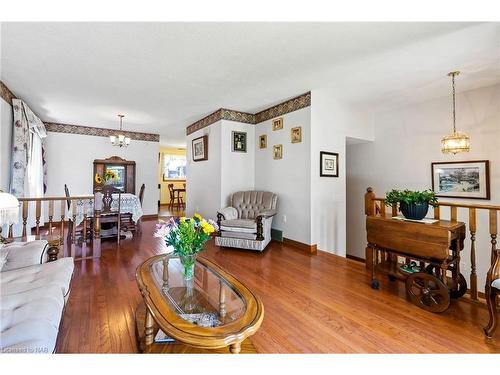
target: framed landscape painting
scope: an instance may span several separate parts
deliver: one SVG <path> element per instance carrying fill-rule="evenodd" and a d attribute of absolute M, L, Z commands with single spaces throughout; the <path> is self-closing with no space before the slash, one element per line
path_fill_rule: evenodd
<path fill-rule="evenodd" d="M 438 197 L 477 199 L 490 199 L 489 160 L 480 160 L 478 161 L 437 162 L 432 163 L 432 188 Z"/>
<path fill-rule="evenodd" d="M 192 140 L 192 157 L 193 161 L 197 161 L 208 160 L 208 137 L 209 136 L 205 135 Z"/>

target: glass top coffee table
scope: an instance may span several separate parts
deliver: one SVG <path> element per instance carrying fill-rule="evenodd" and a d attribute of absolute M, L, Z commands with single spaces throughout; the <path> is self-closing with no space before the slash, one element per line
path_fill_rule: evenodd
<path fill-rule="evenodd" d="M 261 325 L 264 311 L 262 303 L 245 285 L 214 263 L 199 256 L 196 260 L 193 279 L 185 281 L 182 274 L 182 266 L 178 257 L 168 255 L 159 255 L 147 260 L 137 268 L 136 279 L 144 301 L 144 305 L 139 306 L 137 315 L 137 327 L 141 327 L 144 320 L 144 335 L 140 338 L 142 351 L 151 351 L 150 346 L 161 342 L 166 345 L 170 341 L 204 349 L 217 349 L 229 347 L 230 353 L 239 353 L 244 340 L 255 333 Z"/>

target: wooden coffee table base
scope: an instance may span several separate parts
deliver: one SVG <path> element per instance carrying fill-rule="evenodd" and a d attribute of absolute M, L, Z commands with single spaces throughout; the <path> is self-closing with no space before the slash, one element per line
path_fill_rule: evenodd
<path fill-rule="evenodd" d="M 144 302 L 141 302 L 138 306 L 135 313 L 136 327 L 136 336 L 139 349 L 141 353 L 150 354 L 170 353 L 183 354 L 229 354 L 229 347 L 214 349 L 203 349 L 190 346 L 180 342 L 168 343 L 154 343 L 150 345 L 145 345 L 144 335 L 145 337 L 145 324 L 146 310 Z M 249 338 L 248 338 L 241 343 L 241 349 L 240 354 L 256 354 L 257 352 Z M 154 322 L 154 336 L 158 332 L 159 328 Z"/>

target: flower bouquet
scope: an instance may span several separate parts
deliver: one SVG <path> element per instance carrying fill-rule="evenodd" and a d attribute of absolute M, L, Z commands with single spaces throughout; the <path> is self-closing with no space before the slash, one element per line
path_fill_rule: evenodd
<path fill-rule="evenodd" d="M 116 173 L 112 170 L 106 170 L 105 175 L 104 173 L 104 178 L 98 173 L 96 173 L 95 178 L 95 182 L 99 185 L 107 185 L 117 181 L 118 177 Z"/>
<path fill-rule="evenodd" d="M 183 217 L 176 219 L 171 218 L 168 222 L 161 222 L 157 225 L 153 236 L 164 239 L 166 244 L 174 249 L 172 254 L 178 255 L 183 266 L 183 275 L 185 280 L 191 280 L 194 275 L 194 266 L 196 257 L 198 253 L 204 250 L 204 245 L 210 238 L 212 233 L 218 230 L 217 224 L 212 219 L 206 220 L 199 214 L 195 214 L 192 218 Z"/>

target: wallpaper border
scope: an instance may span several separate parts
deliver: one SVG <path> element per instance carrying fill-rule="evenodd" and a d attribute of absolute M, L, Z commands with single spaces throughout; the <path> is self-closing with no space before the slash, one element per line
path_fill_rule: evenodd
<path fill-rule="evenodd" d="M 252 124 L 257 124 L 282 115 L 307 107 L 311 106 L 311 92 L 308 92 L 283 102 L 254 114 L 227 109 L 222 108 L 199 120 L 190 125 L 186 129 L 186 134 L 189 135 L 214 123 L 220 120 L 225 120 L 234 121 Z"/>

